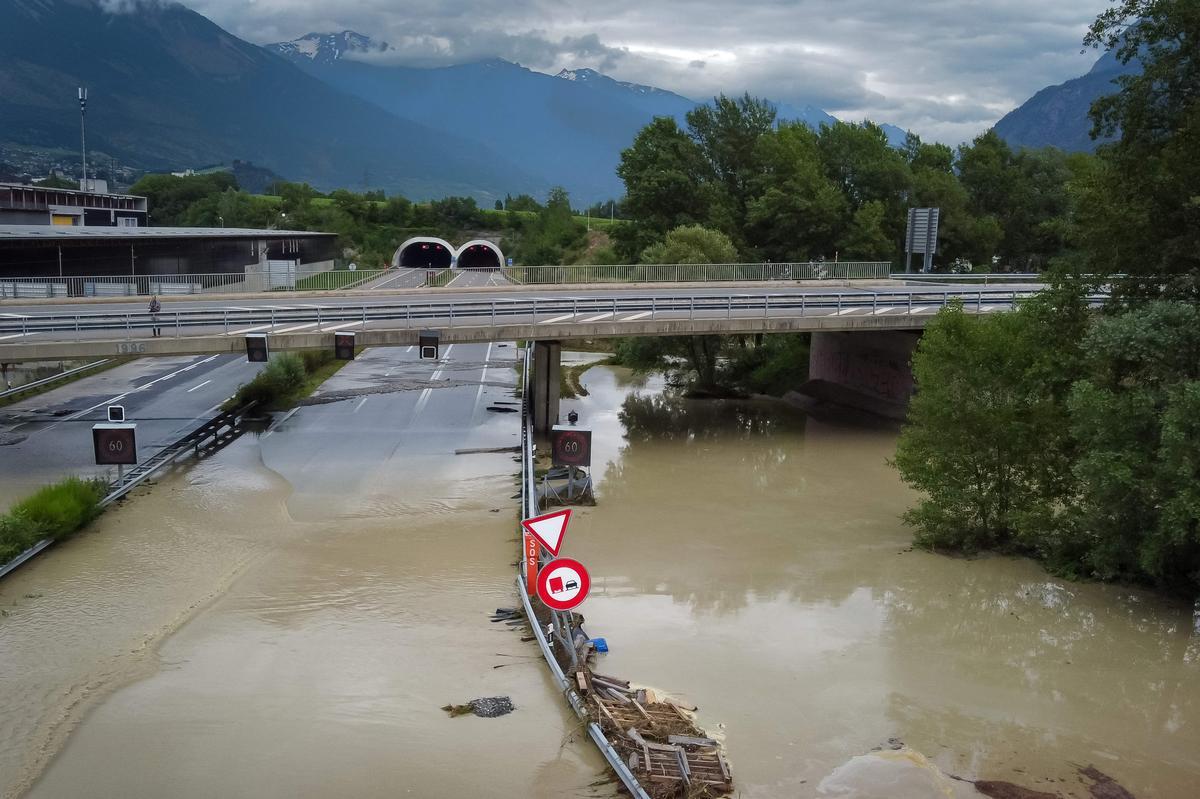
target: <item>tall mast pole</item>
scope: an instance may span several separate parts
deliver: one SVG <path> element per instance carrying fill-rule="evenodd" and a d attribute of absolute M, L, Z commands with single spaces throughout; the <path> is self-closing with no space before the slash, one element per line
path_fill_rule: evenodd
<path fill-rule="evenodd" d="M 81 122 L 81 168 L 82 176 L 80 188 L 85 191 L 88 191 L 87 172 L 86 149 L 86 136 L 85 123 L 86 105 L 88 93 L 86 88 L 80 87 L 78 90 L 78 97 L 80 106 Z"/>

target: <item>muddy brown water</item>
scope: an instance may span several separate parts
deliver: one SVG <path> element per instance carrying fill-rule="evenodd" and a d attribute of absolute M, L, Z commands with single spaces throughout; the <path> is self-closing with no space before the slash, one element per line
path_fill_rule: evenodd
<path fill-rule="evenodd" d="M 699 723 L 725 740 L 741 797 L 966 797 L 976 791 L 947 775 L 1009 781 L 1066 797 L 1087 797 L 1076 768 L 1093 764 L 1140 797 L 1195 797 L 1200 783 L 1200 635 L 1193 610 L 1128 588 L 1062 582 L 1028 561 L 1004 558 L 954 559 L 911 550 L 898 514 L 914 499 L 887 465 L 896 431 L 849 418 L 814 419 L 775 403 L 693 403 L 665 397 L 661 380 L 595 367 L 583 377 L 591 396 L 568 402 L 594 430 L 599 506 L 577 511 L 562 552 L 590 569 L 594 593 L 582 608 L 590 632 L 610 642 L 599 668 L 699 704 Z M 339 501 L 320 495 L 320 473 L 301 478 L 267 466 L 273 442 L 246 436 L 212 460 L 166 480 L 100 520 L 96 528 L 0 585 L 0 796 L 65 796 L 608 796 L 602 760 L 580 735 L 532 645 L 485 619 L 493 608 L 511 605 L 513 462 L 504 454 L 461 457 L 445 467 L 453 441 L 359 481 L 338 482 Z M 491 695 L 510 695 L 518 710 L 500 719 L 448 718 L 439 706 Z"/>

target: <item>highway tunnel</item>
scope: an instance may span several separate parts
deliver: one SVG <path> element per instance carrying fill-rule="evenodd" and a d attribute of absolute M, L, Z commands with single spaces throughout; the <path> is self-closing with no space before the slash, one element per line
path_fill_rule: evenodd
<path fill-rule="evenodd" d="M 452 266 L 453 250 L 451 245 L 443 240 L 430 237 L 409 239 L 398 249 L 396 265 L 400 267 L 417 268 L 444 269 Z"/>
<path fill-rule="evenodd" d="M 465 243 L 459 252 L 457 264 L 459 268 L 488 269 L 500 269 L 504 264 L 504 258 L 500 249 L 494 243 L 484 240 L 475 240 Z"/>

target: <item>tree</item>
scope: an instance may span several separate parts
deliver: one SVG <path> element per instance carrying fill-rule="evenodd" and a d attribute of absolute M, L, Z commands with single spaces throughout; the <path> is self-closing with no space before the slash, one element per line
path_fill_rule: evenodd
<path fill-rule="evenodd" d="M 916 528 L 918 544 L 959 549 L 970 552 L 990 548 L 1039 552 L 1043 535 L 1071 490 L 1071 443 L 1064 399 L 1079 368 L 1079 342 L 1088 315 L 1077 290 L 1065 287 L 1014 312 L 970 317 L 958 304 L 941 311 L 926 330 L 912 361 L 917 387 L 894 459 L 903 479 L 925 495 L 918 505 L 905 514 L 905 521 Z"/>
<path fill-rule="evenodd" d="M 757 159 L 762 166 L 749 185 L 752 197 L 747 206 L 746 243 L 760 259 L 788 262 L 807 261 L 817 256 L 834 253 L 836 235 L 847 212 L 847 204 L 838 187 L 825 176 L 817 144 L 817 135 L 802 123 L 783 123 L 778 129 L 761 137 Z"/>
<path fill-rule="evenodd" d="M 886 228 L 886 219 L 887 209 L 881 201 L 873 200 L 866 203 L 855 212 L 849 229 L 841 240 L 839 249 L 850 260 L 891 260 L 895 254 L 895 246 Z"/>
<path fill-rule="evenodd" d="M 1092 108 L 1093 136 L 1121 135 L 1117 141 L 1099 148 L 1104 167 L 1094 176 L 1093 191 L 1084 195 L 1085 204 L 1104 206 L 1118 197 L 1126 223 L 1113 228 L 1085 226 L 1080 233 L 1093 267 L 1105 273 L 1129 273 L 1133 278 L 1120 287 L 1123 294 L 1144 298 L 1164 295 L 1191 298 L 1200 296 L 1200 168 L 1200 10 L 1195 3 L 1172 0 L 1124 0 L 1097 17 L 1085 39 L 1085 45 L 1115 49 L 1123 64 L 1136 57 L 1142 64 L 1142 72 L 1119 77 L 1120 91 L 1097 101 Z M 1110 215 L 1102 210 L 1087 216 L 1099 221 Z"/>
<path fill-rule="evenodd" d="M 1068 541 L 1072 558 L 1081 561 L 1088 576 L 1145 578 L 1169 588 L 1200 588 L 1200 310 L 1192 303 L 1156 301 L 1121 314 L 1100 319 L 1086 339 L 1087 377 L 1076 384 L 1070 394 L 1071 429 L 1082 449 L 1074 471 L 1081 487 L 1073 535 Z"/>
<path fill-rule="evenodd" d="M 702 224 L 708 220 L 712 199 L 710 171 L 697 144 L 683 132 L 672 118 L 658 117 L 638 133 L 631 147 L 622 152 L 617 171 L 626 188 L 626 198 L 621 207 L 634 222 L 619 225 L 614 234 L 625 255 L 635 257 L 647 246 L 662 237 L 670 230 L 681 225 Z"/>
<path fill-rule="evenodd" d="M 668 233 L 664 241 L 649 247 L 642 253 L 641 263 L 650 264 L 710 264 L 719 263 L 728 264 L 737 262 L 737 252 L 729 238 L 719 231 L 710 230 L 697 225 L 678 227 Z"/>
<path fill-rule="evenodd" d="M 236 181 L 230 172 L 217 172 L 208 174 L 179 177 L 168 174 L 147 174 L 131 187 L 130 193 L 147 197 L 150 223 L 159 226 L 171 226 L 181 224 L 189 206 L 202 198 L 219 194 L 227 189 L 237 189 Z"/>
<path fill-rule="evenodd" d="M 745 222 L 750 196 L 750 188 L 759 168 L 759 140 L 772 130 L 776 115 L 774 107 L 768 102 L 751 97 L 748 93 L 735 100 L 720 94 L 711 104 L 700 105 L 686 114 L 690 136 L 697 144 L 717 185 L 721 188 L 720 196 L 730 216 L 728 232 L 739 235 Z"/>

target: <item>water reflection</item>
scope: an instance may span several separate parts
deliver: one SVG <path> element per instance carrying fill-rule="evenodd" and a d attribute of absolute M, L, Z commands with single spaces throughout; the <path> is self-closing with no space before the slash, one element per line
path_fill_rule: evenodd
<path fill-rule="evenodd" d="M 730 749 L 745 796 L 812 796 L 819 780 L 893 735 L 948 772 L 970 777 L 1007 780 L 1068 796 L 1078 783 L 1073 765 L 1097 764 L 1140 797 L 1191 797 L 1200 778 L 1200 668 L 1193 610 L 1126 587 L 1061 582 L 1027 560 L 999 557 L 963 560 L 913 550 L 899 516 L 914 498 L 886 462 L 894 450 L 893 429 L 808 416 L 775 403 L 693 401 L 621 385 L 620 376 L 598 368 L 588 373 L 591 393 L 580 412 L 600 420 L 598 438 L 617 434 L 604 423 L 606 408 L 617 408 L 622 438 L 598 474 L 599 505 L 573 520 L 569 554 L 588 563 L 596 593 L 584 609 L 595 634 L 605 635 L 613 648 L 604 669 L 681 692 L 702 706 L 703 722 L 728 724 Z"/>

